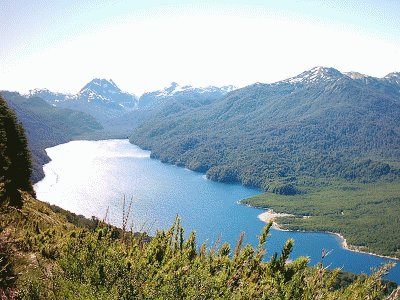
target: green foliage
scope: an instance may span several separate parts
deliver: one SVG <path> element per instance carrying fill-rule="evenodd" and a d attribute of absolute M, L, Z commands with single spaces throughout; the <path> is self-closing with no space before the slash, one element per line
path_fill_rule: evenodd
<path fill-rule="evenodd" d="M 15 281 L 15 276 L 16 276 L 11 263 L 11 258 L 12 252 L 10 248 L 11 245 L 0 239 L 0 290 L 1 290 L 13 285 Z"/>
<path fill-rule="evenodd" d="M 30 179 L 32 171 L 32 165 L 30 153 L 27 140 L 22 125 L 18 121 L 13 111 L 8 106 L 4 99 L 0 95 L 0 144 L 1 148 L 0 153 L 0 204 L 8 202 L 8 204 L 18 208 L 21 208 L 23 204 L 21 194 L 19 190 L 27 191 L 34 194 Z"/>
<path fill-rule="evenodd" d="M 75 237 L 69 240 L 62 252 L 58 268 L 52 269 L 53 276 L 49 282 L 42 283 L 42 292 L 47 290 L 47 297 L 58 299 L 132 299 L 140 298 L 153 299 L 299 299 L 346 299 L 346 295 L 351 295 L 352 299 L 363 299 L 368 296 L 372 299 L 382 299 L 383 291 L 379 278 L 382 273 L 370 278 L 363 278 L 353 283 L 343 290 L 333 290 L 332 286 L 335 281 L 336 273 L 327 274 L 323 266 L 307 268 L 307 259 L 302 258 L 289 263 L 288 258 L 294 243 L 289 240 L 284 247 L 281 255 L 274 255 L 270 262 L 263 263 L 260 254 L 248 245 L 239 250 L 233 258 L 223 251 L 197 252 L 193 234 L 186 241 L 182 237 L 183 230 L 178 220 L 169 231 L 160 231 L 147 244 L 140 238 L 135 238 L 124 244 L 113 238 L 111 226 L 100 227 L 95 233 L 80 230 Z M 259 249 L 264 248 L 260 242 Z M 51 290 L 49 286 L 56 286 Z"/>
<path fill-rule="evenodd" d="M 65 216 L 67 221 L 72 224 L 78 227 L 88 228 L 93 230 L 98 226 L 99 220 L 94 217 L 90 219 L 87 218 L 82 215 L 78 215 L 55 205 L 50 205 L 51 210 L 61 215 Z"/>
<path fill-rule="evenodd" d="M 361 250 L 400 258 L 400 236 L 397 231 L 400 226 L 400 182 L 372 184 L 360 184 L 336 181 L 338 182 L 322 182 L 320 187 L 314 182 L 314 188 L 307 183 L 302 187 L 306 192 L 302 194 L 289 196 L 267 193 L 243 200 L 242 203 L 258 207 L 272 208 L 276 212 L 282 212 L 295 215 L 295 217 L 288 217 L 280 218 L 278 222 L 285 228 L 294 230 L 321 231 L 337 232 L 344 236 L 349 244 Z"/>
<path fill-rule="evenodd" d="M 294 241 L 288 241 L 284 246 L 281 253 L 273 255 L 270 261 L 264 262 L 265 245 L 272 223 L 268 224 L 260 234 L 259 245 L 255 248 L 248 245 L 243 247 L 241 236 L 232 253 L 229 245 L 224 244 L 218 249 L 214 247 L 209 250 L 205 244 L 199 247 L 196 242 L 196 236 L 193 231 L 185 239 L 184 232 L 178 217 L 169 230 L 159 231 L 150 240 L 146 234 L 135 234 L 131 232 L 115 234 L 121 230 L 98 221 L 96 229 L 78 228 L 66 222 L 65 216 L 53 212 L 48 205 L 39 202 L 28 197 L 22 211 L 9 209 L 2 211 L 0 215 L 0 225 L 8 234 L 8 238 L 13 244 L 11 248 L 14 252 L 9 258 L 18 276 L 13 286 L 9 287 L 9 294 L 14 293 L 21 299 L 329 299 L 383 299 L 385 294 L 390 292 L 380 280 L 383 270 L 371 277 L 364 276 L 350 279 L 345 286 L 338 286 L 338 271 L 327 271 L 323 265 L 307 267 L 308 259 L 303 257 L 293 261 L 289 260 Z M 56 248 L 55 255 L 50 256 L 42 249 L 49 249 L 51 245 Z M 22 240 L 30 240 L 30 246 L 23 245 Z M 0 233 L 0 241 L 5 237 Z"/>

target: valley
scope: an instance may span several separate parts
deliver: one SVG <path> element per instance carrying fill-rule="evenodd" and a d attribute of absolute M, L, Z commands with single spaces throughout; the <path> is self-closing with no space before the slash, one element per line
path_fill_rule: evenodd
<path fill-rule="evenodd" d="M 257 1 L 24 1 L 2 0 L 0 4 L 0 155 L 0 298 L 25 300 L 206 299 L 399 300 L 400 294 L 400 1 L 313 1 L 305 0 Z"/>
<path fill-rule="evenodd" d="M 255 84 L 239 89 L 230 86 L 198 88 L 173 83 L 164 89 L 146 93 L 139 97 L 120 90 L 112 80 L 96 79 L 89 83 L 76 95 L 54 93 L 47 90 L 33 90 L 25 96 L 16 93 L 2 92 L 26 128 L 35 163 L 33 180 L 36 182 L 44 176 L 39 167 L 49 161 L 43 149 L 73 140 L 96 140 L 129 137 L 130 142 L 150 151 L 152 158 L 205 174 L 208 179 L 231 184 L 238 184 L 266 192 L 242 201 L 246 205 L 273 209 L 277 212 L 292 214 L 296 217 L 279 218 L 278 222 L 284 229 L 338 232 L 346 238 L 351 248 L 399 258 L 399 237 L 397 230 L 399 225 L 400 131 L 399 73 L 392 73 L 383 78 L 375 78 L 357 73 L 343 73 L 331 68 L 317 67 L 285 80 L 270 84 Z"/>
<path fill-rule="evenodd" d="M 240 205 L 239 201 L 243 199 L 263 199 L 260 189 L 251 189 L 238 184 L 226 184 L 205 179 L 203 174 L 151 159 L 149 151 L 145 151 L 125 140 L 101 140 L 99 141 L 75 141 L 46 149 L 52 160 L 45 167 L 45 178 L 35 185 L 36 194 L 39 199 L 89 218 L 94 217 L 107 220 L 111 224 L 122 227 L 123 198 L 127 204 L 132 201 L 128 224 L 135 231 L 143 230 L 153 237 L 158 230 L 167 230 L 178 214 L 185 229 L 184 236 L 195 230 L 198 244 L 206 243 L 209 247 L 221 243 L 235 244 L 240 234 L 244 232 L 243 243 L 256 247 L 258 242 L 257 236 L 265 224 L 258 219 L 263 209 Z M 335 235 L 319 232 L 282 231 L 271 228 L 266 247 L 266 258 L 280 251 L 280 247 L 289 239 L 293 239 L 295 246 L 290 258 L 294 259 L 304 256 L 308 256 L 310 266 L 320 262 L 322 249 L 327 249 L 332 252 L 323 262 L 333 268 L 341 268 L 347 272 L 370 274 L 371 269 L 382 264 L 395 261 L 373 255 L 348 251 L 342 247 L 342 240 Z M 370 195 L 370 199 L 355 198 L 344 209 L 345 213 L 350 215 L 355 214 L 354 218 L 342 218 L 338 223 L 345 223 L 342 227 L 336 228 L 323 219 L 334 214 L 334 210 L 328 205 L 347 194 L 337 192 L 336 198 L 324 198 L 324 213 L 320 218 L 314 210 L 309 220 L 317 219 L 321 223 L 306 229 L 316 231 L 318 225 L 325 224 L 324 231 L 331 226 L 346 237 L 350 246 L 355 242 L 362 241 L 371 245 L 369 251 L 379 252 L 396 244 L 389 237 L 396 236 L 394 231 L 379 232 L 373 227 L 397 230 L 390 217 L 396 214 L 388 209 L 363 215 L 370 208 L 370 201 L 388 187 L 383 186 Z M 299 205 L 289 212 L 300 214 L 310 207 L 311 201 L 294 198 L 294 202 Z M 388 279 L 398 282 L 400 278 L 400 266 L 396 266 L 389 272 Z M 352 232 L 344 231 L 352 221 L 361 227 Z M 311 192 L 305 196 L 313 197 L 314 203 L 318 203 L 319 195 L 313 196 Z M 285 219 L 278 219 L 277 222 L 287 227 Z M 274 203 L 285 203 L 285 199 L 278 198 Z M 396 195 L 399 189 L 391 191 L 391 195 Z M 370 191 L 360 191 L 363 197 Z M 395 203 L 389 202 L 385 205 L 389 207 Z M 361 211 L 353 208 L 361 205 Z M 79 177 L 74 173 L 79 168 Z M 246 204 L 256 204 L 245 200 Z M 376 245 L 370 242 L 377 240 Z M 366 222 L 365 227 L 360 226 Z M 357 234 L 357 239 L 352 239 Z"/>

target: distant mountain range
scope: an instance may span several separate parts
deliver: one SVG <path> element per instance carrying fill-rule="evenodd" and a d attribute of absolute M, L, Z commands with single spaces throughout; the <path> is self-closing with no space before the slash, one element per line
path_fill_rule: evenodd
<path fill-rule="evenodd" d="M 382 78 L 376 78 L 353 72 L 343 73 L 333 68 L 317 67 L 291 78 L 271 84 L 257 83 L 231 92 L 200 107 L 193 106 L 167 113 L 160 113 L 144 122 L 133 132 L 130 141 L 152 151 L 152 156 L 167 162 L 185 166 L 190 169 L 206 172 L 209 178 L 222 181 L 237 182 L 266 189 L 277 185 L 295 181 L 301 177 L 327 177 L 366 181 L 373 181 L 382 178 L 397 178 L 400 174 L 400 73 L 392 73 Z"/>
<path fill-rule="evenodd" d="M 91 129 L 82 131 L 96 133 L 100 137 L 131 137 L 131 141 L 152 151 L 152 155 L 164 161 L 186 166 L 191 169 L 206 172 L 208 177 L 215 180 L 238 182 L 267 189 L 273 182 L 284 183 L 300 176 L 326 176 L 371 181 L 380 178 L 393 178 L 399 175 L 400 150 L 400 73 L 392 73 L 380 79 L 355 72 L 342 73 L 334 68 L 316 67 L 291 78 L 270 84 L 257 83 L 237 90 L 233 86 L 197 88 L 189 85 L 183 86 L 173 82 L 169 87 L 144 94 L 139 98 L 132 94 L 123 91 L 111 80 L 95 79 L 88 83 L 76 95 L 51 92 L 46 89 L 37 89 L 30 91 L 27 97 L 41 97 L 52 107 L 72 109 L 71 116 L 89 121 L 86 115 L 79 115 L 72 111 L 80 111 L 89 114 L 103 125 L 96 124 L 94 119 L 89 122 Z M 32 105 L 38 101 L 25 101 L 23 105 Z M 47 107 L 43 111 L 55 115 Z M 64 135 L 60 127 L 59 136 Z M 71 133 L 67 139 L 77 135 Z"/>
<path fill-rule="evenodd" d="M 26 97 L 39 97 L 43 99 L 53 106 L 73 109 L 89 113 L 101 122 L 107 124 L 121 123 L 120 117 L 129 124 L 133 125 L 135 122 L 144 118 L 141 113 L 135 112 L 136 110 L 145 111 L 143 115 L 148 116 L 150 111 L 154 112 L 166 106 L 174 106 L 179 105 L 185 107 L 195 107 L 210 103 L 213 100 L 221 97 L 235 88 L 231 86 L 218 87 L 212 86 L 202 88 L 188 85 L 182 87 L 173 81 L 170 86 L 160 90 L 143 94 L 139 99 L 135 95 L 122 91 L 112 80 L 100 79 L 94 79 L 87 84 L 76 94 L 67 94 L 52 92 L 47 89 L 38 89 L 30 90 Z M 127 130 L 132 128 L 122 126 Z"/>
<path fill-rule="evenodd" d="M 136 108 L 138 100 L 136 96 L 121 90 L 117 86 L 112 80 L 98 79 L 94 79 L 87 84 L 76 94 L 65 94 L 52 92 L 47 89 L 35 89 L 30 91 L 26 96 L 31 97 L 40 97 L 52 105 L 57 107 L 73 109 L 89 113 L 100 121 L 103 121 L 118 117 L 122 115 L 128 111 L 132 111 Z"/>
<path fill-rule="evenodd" d="M 236 88 L 232 85 L 219 87 L 214 86 L 202 87 L 194 87 L 190 85 L 181 86 L 175 82 L 172 82 L 169 87 L 164 88 L 164 89 L 146 93 L 141 96 L 139 100 L 139 108 L 145 108 L 163 105 L 170 103 L 173 101 L 179 101 L 186 105 L 195 106 L 199 106 L 210 103 L 213 100 L 219 98 L 223 96 Z"/>
<path fill-rule="evenodd" d="M 213 86 L 205 87 L 195 87 L 188 85 L 182 86 L 174 82 L 170 86 L 163 89 L 143 94 L 139 99 L 137 109 L 133 111 L 128 112 L 120 117 L 112 119 L 103 124 L 107 131 L 122 136 L 129 136 L 132 132 L 132 130 L 144 122 L 161 117 L 166 117 L 191 108 L 201 107 L 209 104 L 225 95 L 230 91 L 234 90 L 234 86 L 229 86 L 217 87 Z"/>

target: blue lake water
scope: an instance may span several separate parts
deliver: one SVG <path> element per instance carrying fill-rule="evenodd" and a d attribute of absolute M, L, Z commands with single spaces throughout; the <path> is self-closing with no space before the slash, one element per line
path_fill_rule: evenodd
<path fill-rule="evenodd" d="M 137 231 L 145 229 L 151 234 L 157 229 L 165 229 L 170 227 L 178 213 L 187 233 L 195 229 L 199 243 L 206 241 L 210 247 L 218 240 L 230 243 L 233 248 L 241 232 L 245 232 L 245 242 L 256 245 L 258 235 L 265 224 L 256 217 L 264 210 L 239 205 L 237 201 L 260 193 L 260 191 L 237 185 L 218 183 L 205 179 L 203 174 L 160 162 L 150 158 L 150 152 L 141 149 L 125 140 L 106 140 L 104 141 L 75 141 L 53 147 L 46 150 L 52 161 L 44 166 L 45 178 L 34 186 L 39 199 L 88 217 L 95 216 L 101 219 L 107 218 L 111 223 L 120 226 L 122 222 L 122 209 L 124 195 L 128 202 L 132 199 L 131 217 L 129 224 Z M 301 256 L 309 256 L 312 264 L 320 262 L 322 248 L 333 252 L 324 259 L 324 265 L 334 268 L 338 267 L 350 272 L 370 274 L 372 268 L 376 268 L 389 260 L 381 257 L 349 251 L 342 248 L 340 238 L 331 234 L 321 233 L 280 231 L 273 229 L 267 241 L 267 257 L 271 256 L 274 252 L 280 252 L 286 240 L 292 238 L 296 241 L 291 259 Z M 387 278 L 400 284 L 400 264 L 391 269 Z"/>

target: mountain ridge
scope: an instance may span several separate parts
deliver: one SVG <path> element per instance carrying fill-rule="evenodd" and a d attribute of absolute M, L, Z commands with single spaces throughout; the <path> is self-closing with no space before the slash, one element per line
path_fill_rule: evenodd
<path fill-rule="evenodd" d="M 31 97 L 39 97 L 45 100 L 50 104 L 57 107 L 73 109 L 81 111 L 92 115 L 101 122 L 103 122 L 109 119 L 118 117 L 124 114 L 124 113 L 135 109 L 137 105 L 137 98 L 135 95 L 122 91 L 115 83 L 112 79 L 107 80 L 99 78 L 95 78 L 83 86 L 79 92 L 75 94 L 67 94 L 52 92 L 47 89 L 38 89 L 30 90 L 26 96 Z"/>
<path fill-rule="evenodd" d="M 119 117 L 109 120 L 103 124 L 108 131 L 119 136 L 125 137 L 129 136 L 132 130 L 144 122 L 148 121 L 159 116 L 171 116 L 181 111 L 184 111 L 189 108 L 200 107 L 208 105 L 235 88 L 231 86 L 216 87 L 214 86 L 202 87 L 195 87 L 188 85 L 182 86 L 173 81 L 170 86 L 154 91 L 145 93 L 139 98 L 138 102 L 137 109 L 130 111 Z"/>
<path fill-rule="evenodd" d="M 108 126 L 109 128 L 120 123 L 119 118 L 125 119 L 128 124 L 135 127 L 136 121 L 131 118 L 143 119 L 148 117 L 148 110 L 157 110 L 170 104 L 188 106 L 200 106 L 207 104 L 216 99 L 235 89 L 233 86 L 226 86 L 218 87 L 214 86 L 200 87 L 196 87 L 189 85 L 180 86 L 176 82 L 172 82 L 170 86 L 159 90 L 146 92 L 138 98 L 133 94 L 122 91 L 115 83 L 112 79 L 95 78 L 81 88 L 77 94 L 66 94 L 54 92 L 47 89 L 36 89 L 30 90 L 26 96 L 31 97 L 39 97 L 45 100 L 52 105 L 65 108 L 75 109 L 90 114 L 100 121 L 103 125 L 112 124 Z M 121 129 L 122 132 L 129 131 L 128 125 Z M 146 110 L 142 115 L 135 112 L 137 110 Z"/>
<path fill-rule="evenodd" d="M 384 78 L 375 80 L 353 79 L 335 69 L 317 67 L 285 80 L 270 84 L 255 84 L 233 91 L 205 106 L 188 108 L 169 115 L 160 115 L 135 129 L 130 141 L 152 151 L 153 157 L 191 169 L 206 172 L 209 178 L 222 181 L 237 182 L 266 189 L 275 180 L 286 182 L 291 176 L 335 176 L 343 178 L 365 180 L 376 180 L 382 176 L 397 177 L 400 173 L 397 166 L 390 161 L 400 161 L 400 127 L 398 123 L 400 116 L 399 90 L 397 84 Z"/>
<path fill-rule="evenodd" d="M 182 86 L 175 82 L 172 82 L 169 87 L 165 87 L 165 88 L 154 91 L 144 93 L 139 99 L 139 108 L 150 107 L 156 105 L 165 104 L 173 98 L 183 101 L 185 97 L 188 100 L 195 101 L 199 103 L 200 106 L 203 103 L 207 103 L 212 100 L 216 99 L 237 88 L 231 85 L 218 87 L 217 86 L 195 87 L 191 85 L 186 85 Z"/>

